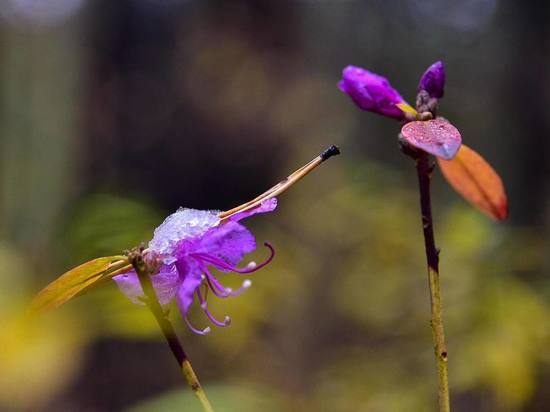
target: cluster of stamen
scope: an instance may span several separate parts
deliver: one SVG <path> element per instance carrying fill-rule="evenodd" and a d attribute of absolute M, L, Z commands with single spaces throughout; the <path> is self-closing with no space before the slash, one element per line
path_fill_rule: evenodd
<path fill-rule="evenodd" d="M 245 279 L 237 290 L 224 286 L 209 269 L 210 265 L 219 270 L 232 272 L 243 275 L 255 272 L 269 264 L 272 260 L 275 254 L 273 246 L 269 243 L 265 241 L 264 245 L 270 250 L 270 256 L 263 262 L 259 264 L 252 262 L 248 263 L 246 267 L 241 268 L 231 265 L 218 257 L 204 253 L 192 253 L 190 255 L 197 263 L 202 273 L 203 284 L 196 289 L 195 293 L 197 297 L 200 307 L 212 324 L 219 327 L 227 327 L 231 322 L 231 318 L 226 315 L 223 321 L 218 320 L 211 312 L 208 308 L 207 301 L 207 295 L 209 291 L 219 298 L 225 298 L 238 296 L 245 292 L 252 284 L 251 279 Z M 210 326 L 201 330 L 193 326 L 187 315 L 185 320 L 189 328 L 194 332 L 201 335 L 208 334 L 211 330 Z"/>

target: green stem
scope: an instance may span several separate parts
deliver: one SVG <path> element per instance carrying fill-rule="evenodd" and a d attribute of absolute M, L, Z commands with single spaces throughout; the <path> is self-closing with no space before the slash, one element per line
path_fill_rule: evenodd
<path fill-rule="evenodd" d="M 170 348 L 180 367 L 187 382 L 200 402 L 205 412 L 213 412 L 213 409 L 207 397 L 178 338 L 172 325 L 158 301 L 150 277 L 154 272 L 143 258 L 143 248 L 137 248 L 129 252 L 128 257 L 137 274 L 147 300 L 147 305 L 157 321 Z"/>
<path fill-rule="evenodd" d="M 427 155 L 422 153 L 416 160 L 416 165 L 419 185 L 422 220 L 428 270 L 431 310 L 431 323 L 433 342 L 438 374 L 438 399 L 440 412 L 450 412 L 450 401 L 448 379 L 448 352 L 446 347 L 442 314 L 442 305 L 440 281 L 439 268 L 439 252 L 435 245 L 431 207 L 430 190 L 431 175 L 433 168 Z"/>

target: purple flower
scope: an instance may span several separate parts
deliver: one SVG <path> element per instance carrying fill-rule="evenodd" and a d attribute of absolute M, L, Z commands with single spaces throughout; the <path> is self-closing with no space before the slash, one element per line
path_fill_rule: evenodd
<path fill-rule="evenodd" d="M 355 66 L 347 66 L 343 71 L 343 78 L 338 84 L 339 89 L 349 95 L 353 100 L 361 109 L 374 112 L 397 119 L 404 119 L 404 113 L 395 105 L 405 101 L 398 92 L 392 87 L 387 79 L 369 71 Z"/>
<path fill-rule="evenodd" d="M 420 80 L 418 88 L 418 92 L 424 90 L 428 93 L 431 98 L 442 98 L 444 94 L 445 76 L 445 70 L 444 65 L 442 61 L 437 61 L 428 68 L 422 76 Z"/>
<path fill-rule="evenodd" d="M 220 211 L 205 211 L 181 208 L 169 217 L 155 230 L 153 239 L 148 244 L 149 255 L 160 261 L 162 265 L 158 274 L 151 276 L 152 283 L 161 305 L 166 305 L 175 298 L 180 312 L 193 332 L 204 335 L 210 331 L 210 326 L 200 330 L 192 325 L 188 318 L 188 312 L 195 299 L 199 302 L 201 309 L 214 325 L 222 327 L 229 325 L 230 319 L 227 315 L 223 321 L 217 320 L 207 307 L 207 295 L 208 291 L 221 298 L 238 296 L 251 286 L 251 281 L 247 279 L 243 281 L 241 287 L 235 290 L 224 286 L 212 272 L 212 268 L 222 272 L 231 272 L 239 274 L 246 274 L 254 272 L 268 264 L 274 256 L 274 251 L 271 245 L 265 243 L 271 253 L 267 260 L 260 264 L 253 262 L 242 268 L 237 267 L 245 255 L 256 249 L 255 237 L 239 221 L 254 214 L 274 211 L 277 205 L 276 197 L 264 201 L 257 207 L 236 213 L 224 219 L 220 218 Z M 121 291 L 134 303 L 143 304 L 143 291 L 135 270 L 113 277 Z"/>

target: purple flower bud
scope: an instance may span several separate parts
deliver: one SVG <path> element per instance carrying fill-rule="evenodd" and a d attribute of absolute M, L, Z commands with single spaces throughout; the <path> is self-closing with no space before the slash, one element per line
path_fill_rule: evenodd
<path fill-rule="evenodd" d="M 418 92 L 424 90 L 428 93 L 430 97 L 439 99 L 443 97 L 444 93 L 445 77 L 445 70 L 444 65 L 442 61 L 437 61 L 428 68 L 422 76 L 418 88 Z"/>
<path fill-rule="evenodd" d="M 338 84 L 339 89 L 349 95 L 353 100 L 361 109 L 374 112 L 397 119 L 404 119 L 404 113 L 395 105 L 405 101 L 398 92 L 392 87 L 387 79 L 369 71 L 355 66 L 347 66 L 343 71 L 343 78 Z"/>

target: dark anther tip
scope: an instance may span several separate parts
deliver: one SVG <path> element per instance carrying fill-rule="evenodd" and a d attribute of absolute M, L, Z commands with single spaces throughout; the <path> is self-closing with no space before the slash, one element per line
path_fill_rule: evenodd
<path fill-rule="evenodd" d="M 320 154 L 321 159 L 324 161 L 333 156 L 338 155 L 341 153 L 339 148 L 335 145 L 332 145 L 329 147 L 324 151 Z"/>

